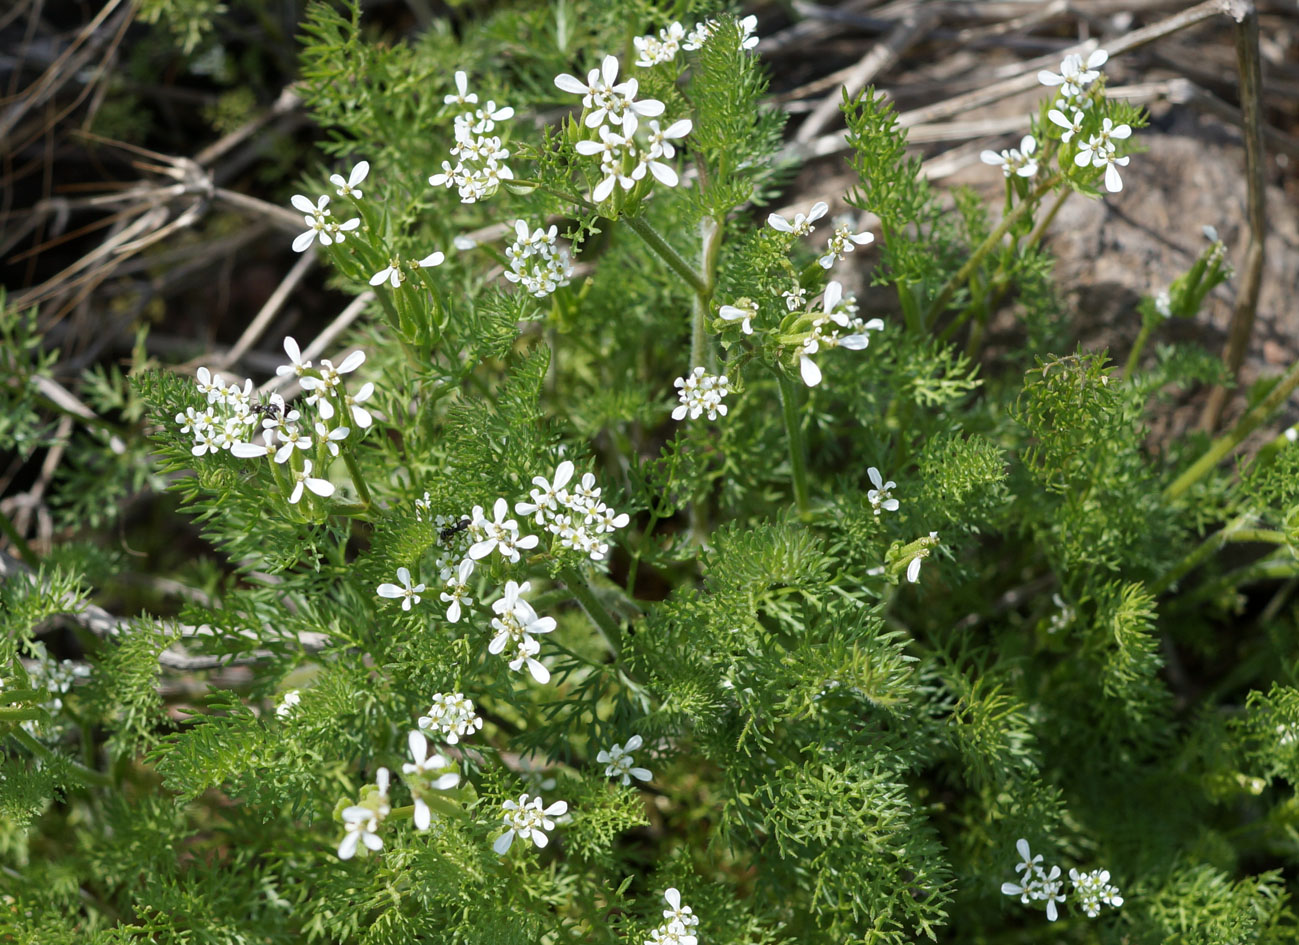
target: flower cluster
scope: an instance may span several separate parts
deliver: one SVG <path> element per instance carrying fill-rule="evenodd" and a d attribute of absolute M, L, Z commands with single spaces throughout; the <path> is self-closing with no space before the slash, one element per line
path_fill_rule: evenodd
<path fill-rule="evenodd" d="M 503 181 L 513 179 L 514 175 L 505 162 L 510 156 L 499 135 L 495 135 L 496 123 L 513 118 L 514 108 L 489 101 L 481 108 L 467 108 L 478 104 L 478 95 L 468 91 L 466 72 L 456 71 L 455 76 L 457 92 L 444 96 L 445 105 L 458 105 L 467 109 L 456 115 L 454 122 L 455 143 L 449 152 L 456 161 L 454 166 L 448 161 L 442 161 L 442 172 L 429 177 L 429 185 L 436 187 L 457 188 L 462 203 L 472 203 L 492 196 Z"/>
<path fill-rule="evenodd" d="M 51 656 L 43 643 L 39 641 L 32 641 L 26 645 L 34 658 L 27 666 L 28 684 L 32 690 L 45 690 L 49 697 L 39 705 L 46 710 L 51 720 L 58 719 L 63 706 L 62 696 L 70 692 L 77 678 L 87 678 L 91 671 L 89 665 L 68 659 L 58 660 Z M 48 729 L 50 722 L 34 719 L 26 719 L 21 722 L 22 729 L 34 737 L 50 733 Z"/>
<path fill-rule="evenodd" d="M 1048 871 L 1042 864 L 1042 854 L 1033 855 L 1026 839 L 1020 838 L 1015 845 L 1021 859 L 1015 866 L 1016 881 L 1002 883 L 1001 890 L 1004 895 L 1018 896 L 1024 905 L 1043 901 L 1048 920 L 1054 922 L 1059 916 L 1057 904 L 1065 901 L 1060 866 L 1052 866 Z M 1094 870 L 1085 874 L 1071 868 L 1069 875 L 1074 887 L 1074 894 L 1086 915 L 1093 918 L 1098 915 L 1101 903 L 1116 908 L 1121 907 L 1124 901 L 1117 888 L 1109 883 L 1110 873 L 1105 870 Z"/>
<path fill-rule="evenodd" d="M 684 377 L 678 377 L 674 382 L 674 386 L 678 388 L 680 403 L 672 412 L 672 418 L 679 421 L 685 419 L 687 415 L 693 420 L 705 412 L 709 420 L 715 420 L 718 415 L 725 416 L 728 408 L 721 400 L 731 391 L 729 379 L 724 375 L 708 375 L 703 366 L 698 366 Z"/>
<path fill-rule="evenodd" d="M 815 230 L 813 223 L 826 215 L 829 206 L 823 201 L 819 201 L 811 207 L 807 214 L 797 213 L 793 222 L 774 212 L 768 215 L 768 225 L 780 232 L 788 233 L 799 237 L 808 235 Z"/>
<path fill-rule="evenodd" d="M 1121 192 L 1123 185 L 1118 168 L 1129 164 L 1130 156 L 1118 156 L 1116 141 L 1122 141 L 1130 137 L 1132 130 L 1128 124 L 1115 125 L 1109 117 L 1102 119 L 1098 128 L 1084 140 L 1083 136 L 1092 99 L 1087 93 L 1087 88 L 1101 76 L 1100 67 L 1108 60 L 1108 52 L 1098 48 L 1085 59 L 1077 54 L 1071 54 L 1062 61 L 1059 74 L 1044 70 L 1038 73 L 1038 80 L 1045 86 L 1060 89 L 1060 96 L 1048 112 L 1048 120 L 1059 129 L 1060 140 L 1064 145 L 1076 141 L 1078 150 L 1074 157 L 1075 164 L 1080 167 L 1105 168 L 1104 185 L 1110 193 Z M 1032 176 L 1025 171 L 1027 166 L 1037 167 L 1029 156 L 1030 151 L 1024 151 L 1022 164 L 1016 165 L 1014 172 L 1024 176 Z M 1002 164 L 1007 177 L 1012 173 L 1011 165 Z M 1002 163 L 998 161 L 988 161 L 989 152 L 984 152 L 983 158 L 990 163 Z M 1012 152 L 1002 152 L 1003 156 L 1016 154 Z"/>
<path fill-rule="evenodd" d="M 195 437 L 191 452 L 195 457 L 224 450 L 239 458 L 270 456 L 274 464 L 287 465 L 290 491 L 286 499 L 296 505 L 306 490 L 325 498 L 336 491 L 331 481 L 312 475 L 317 464 L 323 469 L 331 457 L 339 455 L 340 445 L 351 435 L 351 427 L 335 421 L 335 417 L 348 418 L 360 428 L 369 428 L 373 417 L 361 404 L 374 394 L 373 384 L 367 383 L 353 396 L 346 393 L 341 376 L 354 371 L 366 360 L 363 351 L 353 351 L 337 367 L 326 358 L 314 369 L 310 361 L 304 361 L 293 337 L 284 338 L 284 348 L 292 363 L 276 368 L 280 376 L 296 375 L 301 387 L 309 393 L 305 405 L 315 409 L 316 418 L 305 418 L 300 410 L 290 407 L 279 394 L 272 394 L 265 404 L 255 399 L 250 378 L 239 384 L 225 385 L 220 375 L 213 375 L 205 366 L 197 369 L 197 388 L 207 399 L 207 406 L 200 410 L 190 408 L 174 417 L 182 432 Z M 260 421 L 262 444 L 252 441 Z"/>
<path fill-rule="evenodd" d="M 573 267 L 568 249 L 556 245 L 557 226 L 551 225 L 547 231 L 539 227 L 530 232 L 527 223 L 518 219 L 514 225 L 517 239 L 504 251 L 511 267 L 505 272 L 505 279 L 519 283 L 537 298 L 548 296 L 561 286 L 568 285 L 573 273 Z"/>
<path fill-rule="evenodd" d="M 573 462 L 565 460 L 559 464 L 551 482 L 540 476 L 534 477 L 531 501 L 515 503 L 515 514 L 533 516 L 536 524 L 543 525 L 557 538 L 561 547 L 580 551 L 596 561 L 603 560 L 609 549 L 605 536 L 627 525 L 630 517 L 625 513 L 618 513 L 601 501 L 602 488 L 596 485 L 594 474 L 586 473 L 571 491 L 567 488 L 575 472 Z"/>
<path fill-rule="evenodd" d="M 853 233 L 851 222 L 839 222 L 827 243 L 826 253 L 819 257 L 818 262 L 821 267 L 827 269 L 831 268 L 836 261 L 842 261 L 847 253 L 853 252 L 856 246 L 863 246 L 871 244 L 874 240 L 873 234 L 868 231 Z"/>
<path fill-rule="evenodd" d="M 447 743 L 453 745 L 457 744 L 461 738 L 483 728 L 483 720 L 476 712 L 475 704 L 461 692 L 447 693 L 438 692 L 432 698 L 432 704 L 427 714 L 418 718 L 417 723 L 420 729 L 436 732 L 442 735 Z"/>
<path fill-rule="evenodd" d="M 600 68 L 591 70 L 585 82 L 565 72 L 553 80 L 560 90 L 583 96 L 584 126 L 597 131 L 598 140 L 579 140 L 573 146 L 580 155 L 599 157 L 602 179 L 593 190 L 592 199 L 598 202 L 608 199 L 616 184 L 628 192 L 645 178 L 647 172 L 665 186 L 674 187 L 680 181 L 676 170 L 668 163 L 675 155 L 675 142 L 685 137 L 694 126 L 689 119 L 679 120 L 663 128 L 656 119 L 666 110 L 663 103 L 655 99 L 636 100 L 638 80 L 632 77 L 618 84 L 619 61 L 610 55 L 605 57 Z M 649 119 L 643 126 L 640 118 Z"/>
<path fill-rule="evenodd" d="M 803 341 L 799 353 L 800 374 L 805 384 L 810 387 L 818 385 L 822 378 L 821 370 L 810 357 L 822 348 L 842 347 L 851 350 L 864 350 L 869 344 L 868 330 L 883 330 L 884 322 L 877 318 L 866 321 L 859 318 L 843 304 L 844 296 L 842 285 L 836 281 L 830 281 L 824 292 L 822 313 L 812 318 L 811 329 Z M 841 330 L 848 333 L 840 335 Z"/>
<path fill-rule="evenodd" d="M 551 617 L 539 617 L 531 605 L 519 595 L 531 591 L 531 582 L 518 583 L 510 579 L 505 586 L 502 598 L 493 603 L 492 608 L 497 615 L 490 623 L 496 632 L 487 649 L 494 655 L 506 654 L 510 670 L 518 672 L 525 666 L 536 681 L 542 684 L 549 682 L 550 674 L 546 667 L 536 658 L 540 650 L 540 644 L 535 635 L 553 632 L 557 622 Z"/>
<path fill-rule="evenodd" d="M 300 692 L 297 688 L 286 691 L 283 695 L 281 701 L 276 709 L 276 714 L 278 718 L 288 718 L 293 714 L 295 707 L 301 702 Z"/>
<path fill-rule="evenodd" d="M 658 35 L 651 34 L 635 37 L 633 43 L 639 56 L 635 64 L 640 67 L 647 68 L 674 60 L 680 50 L 697 51 L 712 36 L 719 24 L 712 18 L 696 23 L 688 32 L 680 22 L 674 22 L 659 31 Z M 741 32 L 740 48 L 746 50 L 754 49 L 759 40 L 755 34 L 757 22 L 756 15 L 750 15 L 739 21 Z"/>
<path fill-rule="evenodd" d="M 982 151 L 980 157 L 984 163 L 1001 167 L 1006 178 L 1017 176 L 1026 178 L 1034 176 L 1038 169 L 1038 164 L 1033 155 L 1037 146 L 1037 140 L 1031 135 L 1025 135 L 1021 140 L 1019 148 L 1012 148 L 998 152 L 991 150 Z"/>
<path fill-rule="evenodd" d="M 679 891 L 675 888 L 668 888 L 664 896 L 669 908 L 662 911 L 664 921 L 650 933 L 644 945 L 697 945 L 697 938 L 694 931 L 700 921 L 690 907 L 682 904 Z"/>
<path fill-rule="evenodd" d="M 623 786 L 629 785 L 631 777 L 644 782 L 651 780 L 652 774 L 648 769 L 641 767 L 634 767 L 634 759 L 631 753 L 639 749 L 643 743 L 641 735 L 634 735 L 622 746 L 616 744 L 607 750 L 601 750 L 597 755 L 597 762 L 606 765 L 605 777 L 620 778 Z"/>
<path fill-rule="evenodd" d="M 1114 908 L 1122 907 L 1124 901 L 1116 886 L 1109 883 L 1110 875 L 1107 870 L 1099 869 L 1080 874 L 1076 869 L 1070 869 L 1069 876 L 1074 886 L 1074 896 L 1087 916 L 1093 919 L 1098 915 L 1102 904 Z"/>
<path fill-rule="evenodd" d="M 359 216 L 340 223 L 332 217 L 332 211 L 329 207 L 330 199 L 329 195 L 320 195 L 314 204 L 307 196 L 296 194 L 291 199 L 292 205 L 304 214 L 304 221 L 308 228 L 293 240 L 292 249 L 296 252 L 303 252 L 318 239 L 322 247 L 345 241 L 347 233 L 357 229 L 361 222 Z"/>
<path fill-rule="evenodd" d="M 549 841 L 547 834 L 556 825 L 551 818 L 565 814 L 568 808 L 567 801 L 557 801 L 546 807 L 540 795 L 529 800 L 529 794 L 523 793 L 517 802 L 508 799 L 502 803 L 503 812 L 502 819 L 507 829 L 493 842 L 493 850 L 501 857 L 508 852 L 516 835 L 525 842 L 530 840 L 539 848 L 545 847 Z"/>

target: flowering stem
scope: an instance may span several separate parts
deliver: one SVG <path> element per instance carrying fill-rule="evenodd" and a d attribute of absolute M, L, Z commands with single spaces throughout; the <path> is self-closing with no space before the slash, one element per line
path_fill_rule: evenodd
<path fill-rule="evenodd" d="M 111 786 L 112 782 L 108 775 L 85 766 L 63 756 L 56 756 L 52 751 L 21 729 L 16 728 L 8 733 L 21 743 L 27 750 L 47 763 L 68 770 L 84 783 L 90 786 Z"/>
<path fill-rule="evenodd" d="M 797 392 L 791 380 L 784 373 L 779 373 L 780 394 L 790 456 L 791 470 L 796 501 L 801 519 L 807 520 L 810 516 L 810 506 L 804 441 L 797 406 Z"/>
<path fill-rule="evenodd" d="M 342 454 L 363 506 L 368 507 L 371 502 L 371 496 L 359 465 L 350 452 L 344 450 Z"/>
<path fill-rule="evenodd" d="M 1168 589 L 1185 575 L 1208 559 L 1249 522 L 1254 518 L 1252 513 L 1247 512 L 1235 518 L 1221 529 L 1208 537 L 1172 568 L 1150 586 L 1151 593 L 1157 596 Z"/>
<path fill-rule="evenodd" d="M 998 225 L 975 251 L 963 266 L 947 280 L 926 312 L 925 325 L 931 325 L 940 313 L 944 310 L 959 287 L 967 281 L 986 256 L 999 244 L 1001 240 L 1022 217 L 1037 205 L 1039 200 L 1060 181 L 1061 176 L 1057 174 L 1041 185 L 1004 217 Z"/>
<path fill-rule="evenodd" d="M 1299 387 L 1299 362 L 1295 362 L 1286 373 L 1261 402 L 1238 420 L 1231 430 L 1213 442 L 1204 454 L 1164 490 L 1164 498 L 1170 500 L 1178 498 L 1203 477 L 1222 459 L 1236 447 Z"/>
<path fill-rule="evenodd" d="M 647 221 L 639 217 L 624 217 L 623 221 L 686 282 L 697 296 L 707 298 L 710 294 L 710 288 L 704 278 L 670 245 L 662 237 Z"/>
<path fill-rule="evenodd" d="M 620 657 L 621 651 L 619 642 L 621 634 L 618 624 L 607 610 L 598 600 L 583 577 L 573 567 L 566 567 L 560 570 L 560 577 L 591 620 L 596 629 L 614 656 L 617 661 Z"/>

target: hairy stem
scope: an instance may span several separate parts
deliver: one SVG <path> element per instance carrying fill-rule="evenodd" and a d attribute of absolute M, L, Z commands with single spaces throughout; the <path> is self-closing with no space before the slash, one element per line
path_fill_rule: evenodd
<path fill-rule="evenodd" d="M 349 452 L 343 450 L 343 457 L 355 486 L 362 505 L 368 508 L 371 502 L 371 497 L 363 474 L 354 456 Z"/>
<path fill-rule="evenodd" d="M 623 221 L 686 282 L 697 296 L 709 297 L 710 289 L 704 277 L 699 273 L 671 246 L 663 238 L 647 221 L 639 217 L 624 217 Z"/>

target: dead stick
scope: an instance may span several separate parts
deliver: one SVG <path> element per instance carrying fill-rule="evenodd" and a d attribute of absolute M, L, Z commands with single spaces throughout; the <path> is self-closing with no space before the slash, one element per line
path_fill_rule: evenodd
<path fill-rule="evenodd" d="M 217 358 L 215 362 L 220 369 L 228 368 L 236 363 L 261 337 L 270 323 L 296 288 L 315 260 L 314 253 L 303 253 L 233 346 L 223 355 Z"/>
<path fill-rule="evenodd" d="M 867 85 L 874 77 L 897 62 L 903 53 L 926 34 L 937 18 L 937 11 L 930 7 L 923 7 L 909 15 L 896 26 L 883 41 L 873 46 L 844 79 L 843 87 L 848 95 L 854 95 Z M 841 94 L 837 88 L 820 102 L 798 129 L 795 141 L 801 143 L 809 141 L 839 113 Z"/>
<path fill-rule="evenodd" d="M 1265 254 L 1266 219 L 1265 210 L 1264 150 L 1261 123 L 1261 75 L 1258 16 L 1253 3 L 1242 0 L 1237 3 L 1235 39 L 1240 80 L 1240 91 L 1247 178 L 1247 218 L 1249 233 L 1242 276 L 1234 310 L 1224 360 L 1233 377 L 1238 377 L 1251 338 L 1259 297 Z M 1227 397 L 1227 389 L 1220 385 L 1212 389 L 1201 418 L 1201 428 L 1210 432 L 1218 426 Z"/>

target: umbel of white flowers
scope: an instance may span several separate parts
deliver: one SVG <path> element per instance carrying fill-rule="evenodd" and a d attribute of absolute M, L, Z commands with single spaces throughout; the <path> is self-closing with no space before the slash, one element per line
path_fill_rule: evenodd
<path fill-rule="evenodd" d="M 1059 865 L 1046 868 L 1042 865 L 1042 854 L 1032 855 L 1027 839 L 1020 838 L 1015 845 L 1021 860 L 1013 867 L 1018 875 L 1014 882 L 1004 882 L 1001 887 L 1002 894 L 1020 897 L 1022 904 L 1044 903 L 1048 920 L 1054 922 L 1059 916 L 1058 904 L 1066 901 Z M 1083 911 L 1090 919 L 1099 915 L 1101 904 L 1114 908 L 1122 907 L 1124 901 L 1117 887 L 1109 883 L 1110 875 L 1107 870 L 1099 869 L 1084 873 L 1072 868 L 1068 876 L 1074 887 L 1073 895 Z"/>

